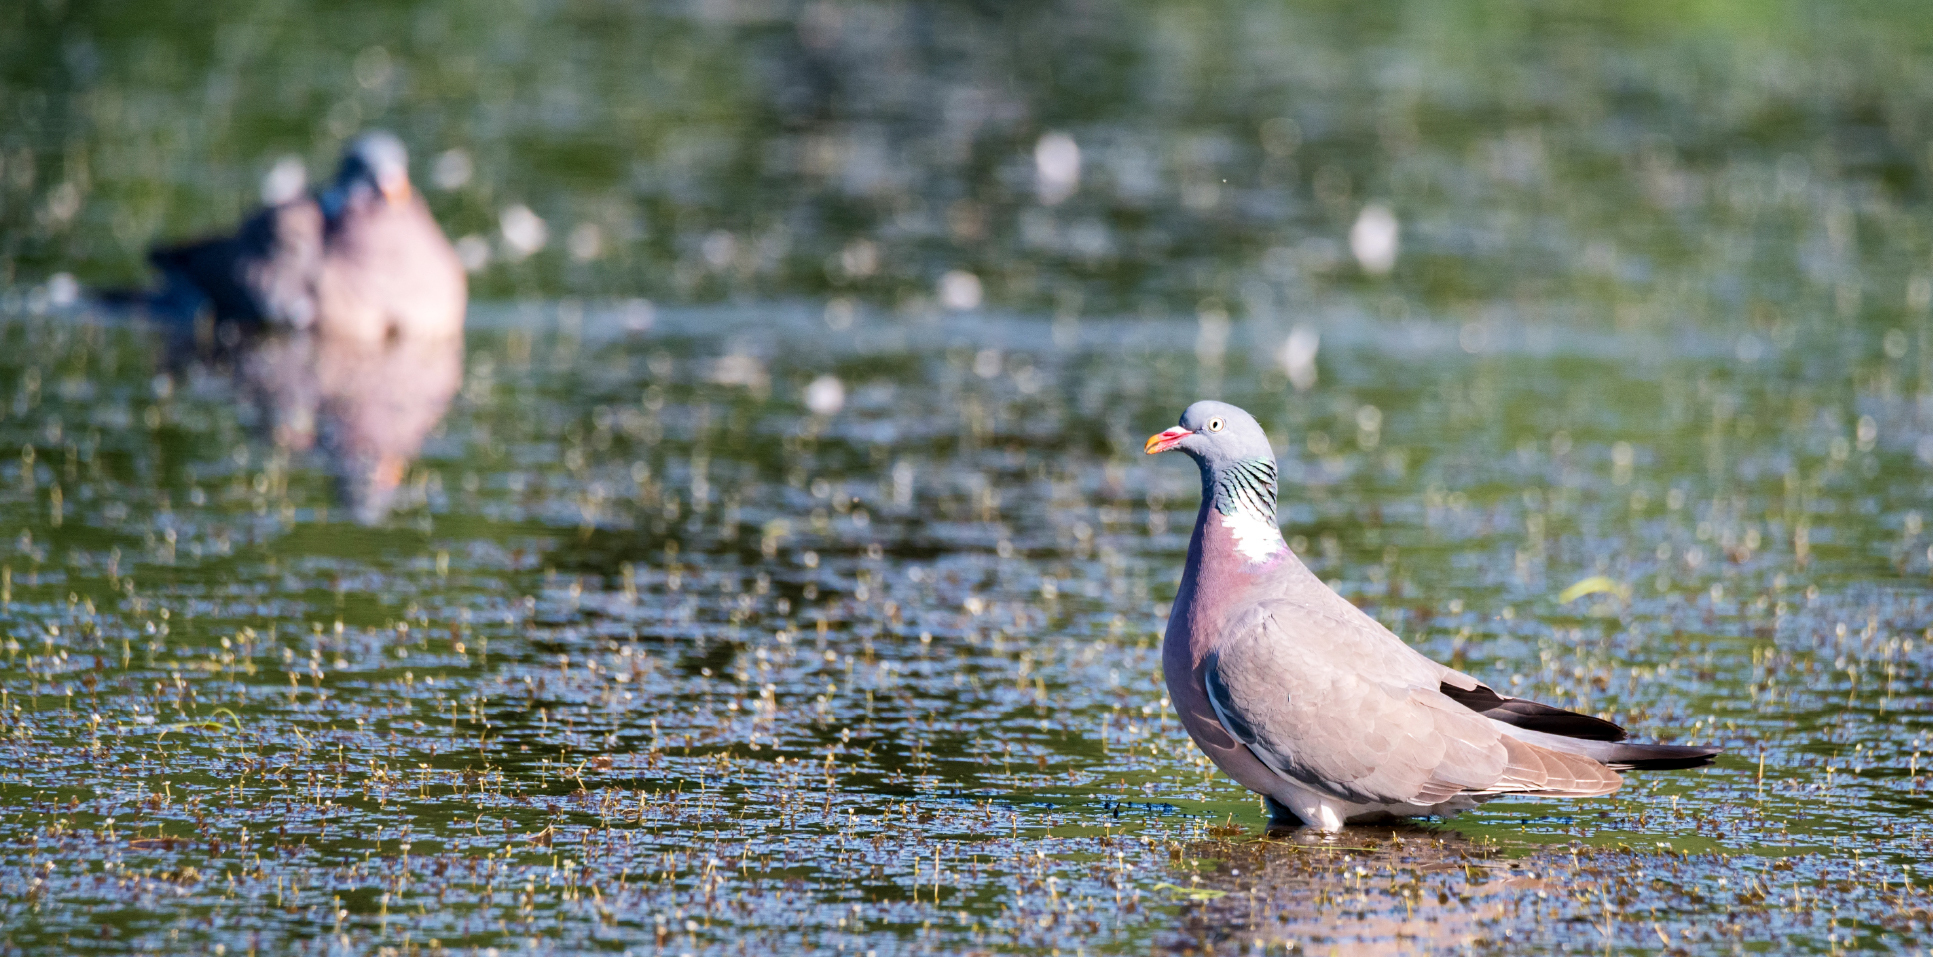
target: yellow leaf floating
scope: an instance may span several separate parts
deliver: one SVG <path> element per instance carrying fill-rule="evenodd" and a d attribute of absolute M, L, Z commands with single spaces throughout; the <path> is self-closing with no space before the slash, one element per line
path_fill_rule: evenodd
<path fill-rule="evenodd" d="M 1226 895 L 1227 891 L 1196 887 L 1183 887 L 1170 883 L 1164 883 L 1153 885 L 1153 889 L 1171 891 L 1177 895 L 1198 901 L 1212 900 Z"/>
<path fill-rule="evenodd" d="M 1584 596 L 1603 593 L 1615 594 L 1620 598 L 1628 598 L 1631 592 L 1628 585 L 1603 575 L 1592 575 L 1573 584 L 1560 593 L 1558 601 L 1566 604 Z"/>

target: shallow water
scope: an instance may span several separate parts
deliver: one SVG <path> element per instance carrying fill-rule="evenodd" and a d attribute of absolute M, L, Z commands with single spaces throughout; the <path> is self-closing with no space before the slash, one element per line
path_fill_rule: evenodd
<path fill-rule="evenodd" d="M 14 362 L 6 441 L 29 450 L 0 477 L 17 542 L 8 559 L 4 883 L 11 946 L 84 950 L 419 946 L 915 952 L 1108 951 L 1285 941 L 1403 950 L 1690 947 L 1917 947 L 1925 930 L 1929 614 L 1925 479 L 1911 433 L 1863 443 L 1799 377 L 1742 376 L 1735 357 L 1592 358 L 1558 338 L 1538 350 L 1376 349 L 1382 328 L 1324 354 L 1337 382 L 1300 396 L 1236 342 L 1217 370 L 1198 361 L 1195 322 L 1088 321 L 1043 344 L 1028 320 L 901 320 L 869 315 L 839 332 L 805 309 L 667 310 L 649 334 L 626 329 L 622 310 L 481 309 L 464 403 L 412 478 L 413 497 L 389 527 L 364 529 L 328 512 L 327 485 L 311 465 L 263 457 L 218 381 L 155 381 L 137 359 L 137 331 L 50 319 L 13 322 L 6 355 L 41 357 L 39 381 Z M 1503 800 L 1441 826 L 1357 831 L 1337 842 L 1254 843 L 1262 816 L 1253 799 L 1202 765 L 1162 702 L 1155 648 L 1195 505 L 1192 469 L 1135 449 L 1210 375 L 1282 437 L 1287 534 L 1323 575 L 1423 648 L 1520 694 L 1613 716 L 1646 738 L 1727 746 L 1711 771 L 1635 775 L 1615 798 L 1568 803 Z M 826 418 L 801 407 L 803 385 L 829 370 L 847 383 L 847 408 Z M 1560 602 L 1565 587 L 1596 574 L 1615 589 Z M 754 328 L 783 345 L 762 356 L 744 346 Z"/>
<path fill-rule="evenodd" d="M 942 953 L 1923 952 L 1933 941 L 1927 760 L 1933 760 L 1933 321 L 1924 18 L 1908 5 L 1408 8 L 1390 4 L 963 4 L 384 4 L 333 15 L 222 0 L 186 5 L 13 4 L 0 23 L 0 449 L 0 629 L 0 952 L 325 952 Z M 1262 842 L 1256 801 L 1202 763 L 1164 705 L 1155 650 L 1197 502 L 1194 470 L 1139 443 L 1205 394 L 1255 411 L 1283 453 L 1283 530 L 1318 573 L 1425 651 L 1518 694 L 1615 718 L 1643 739 L 1725 746 L 1713 769 L 1633 775 L 1612 799 L 1499 802 L 1445 823 Z M 284 153 L 322 172 L 348 134 L 380 123 L 410 141 L 424 194 L 476 262 L 466 389 L 382 527 L 349 522 L 318 463 L 265 446 L 219 370 L 157 377 L 151 338 L 74 305 L 75 289 L 139 281 L 146 244 L 232 223 Z M 1400 250 L 1386 275 L 1349 234 L 1375 203 L 1399 222 Z M 1039 156 L 1054 132 L 1079 145 L 1079 184 L 1058 195 Z M 1319 332 L 1314 385 L 1280 358 L 1295 329 Z"/>

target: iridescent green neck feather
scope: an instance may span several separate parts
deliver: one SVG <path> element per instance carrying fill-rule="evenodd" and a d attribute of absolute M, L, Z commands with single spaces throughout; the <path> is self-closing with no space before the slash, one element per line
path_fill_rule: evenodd
<path fill-rule="evenodd" d="M 1236 462 L 1215 470 L 1210 491 L 1214 508 L 1221 516 L 1221 526 L 1231 531 L 1236 551 L 1251 564 L 1267 563 L 1288 551 L 1276 521 L 1277 489 L 1277 467 L 1271 459 L 1253 459 Z"/>
<path fill-rule="evenodd" d="M 1214 508 L 1226 517 L 1240 512 L 1266 519 L 1273 523 L 1276 517 L 1277 493 L 1277 467 L 1272 460 L 1257 459 L 1233 463 L 1217 471 L 1213 496 Z"/>

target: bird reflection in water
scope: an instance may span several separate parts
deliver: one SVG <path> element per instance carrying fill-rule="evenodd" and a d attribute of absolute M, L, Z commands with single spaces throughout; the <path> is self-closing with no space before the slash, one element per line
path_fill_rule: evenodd
<path fill-rule="evenodd" d="M 1311 953 L 1350 955 L 1408 954 L 1460 949 L 1480 944 L 1526 892 L 1535 894 L 1549 882 L 1564 885 L 1558 869 L 1577 867 L 1574 861 L 1549 855 L 1507 860 L 1494 844 L 1474 842 L 1454 832 L 1405 823 L 1378 827 L 1353 827 L 1332 836 L 1309 830 L 1275 834 L 1266 839 L 1189 848 L 1188 857 L 1215 859 L 1217 867 L 1188 888 L 1174 887 L 1173 894 L 1186 902 L 1176 929 L 1184 939 L 1217 952 L 1243 953 L 1254 947 L 1270 953 L 1291 942 Z"/>
<path fill-rule="evenodd" d="M 171 366 L 195 362 L 230 371 L 277 444 L 293 450 L 318 449 L 335 479 L 341 503 L 362 523 L 376 523 L 387 514 L 412 460 L 461 385 L 466 279 L 457 254 L 410 183 L 406 150 L 393 135 L 372 131 L 350 144 L 335 180 L 319 193 L 274 197 L 233 234 L 155 250 L 150 258 L 165 276 L 161 291 L 140 297 L 145 313 L 162 328 Z"/>

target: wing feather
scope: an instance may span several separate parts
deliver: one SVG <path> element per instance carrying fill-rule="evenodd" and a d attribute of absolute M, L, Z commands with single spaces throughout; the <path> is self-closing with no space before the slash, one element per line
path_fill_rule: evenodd
<path fill-rule="evenodd" d="M 218 321 L 263 324 L 302 328 L 312 322 L 316 312 L 316 285 L 322 258 L 324 222 L 320 209 L 313 200 L 307 198 L 262 210 L 244 222 L 234 235 L 154 250 L 149 257 L 170 279 L 198 289 L 213 305 Z"/>
<path fill-rule="evenodd" d="M 1319 792 L 1356 803 L 1431 806 L 1458 795 L 1521 792 L 1576 796 L 1608 793 L 1620 783 L 1615 772 L 1584 756 L 1559 753 L 1503 733 L 1495 723 L 1443 693 L 1447 675 L 1470 680 L 1423 657 L 1380 626 L 1373 630 L 1335 614 L 1294 601 L 1263 602 L 1234 620 L 1200 670 L 1211 706 L 1223 726 L 1275 772 Z"/>

